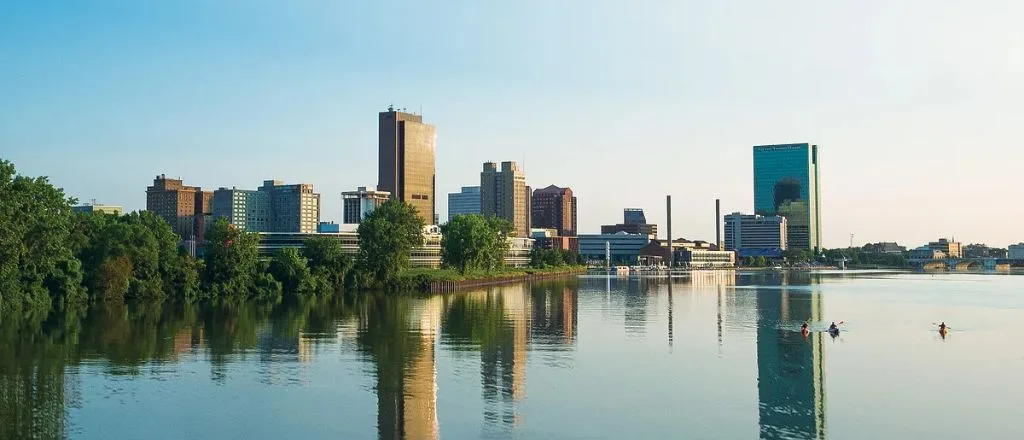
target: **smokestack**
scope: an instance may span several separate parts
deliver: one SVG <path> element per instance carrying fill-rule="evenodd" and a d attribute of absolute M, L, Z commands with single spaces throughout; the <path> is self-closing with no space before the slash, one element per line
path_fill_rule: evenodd
<path fill-rule="evenodd" d="M 669 256 L 668 263 L 668 267 L 671 269 L 674 265 L 674 251 L 672 245 L 672 209 L 671 196 L 667 194 L 666 198 L 667 212 L 667 231 Z"/>
<path fill-rule="evenodd" d="M 716 199 L 715 204 L 715 217 L 716 241 L 715 243 L 718 248 L 718 250 L 722 250 L 721 233 L 721 224 L 720 203 L 720 199 Z"/>

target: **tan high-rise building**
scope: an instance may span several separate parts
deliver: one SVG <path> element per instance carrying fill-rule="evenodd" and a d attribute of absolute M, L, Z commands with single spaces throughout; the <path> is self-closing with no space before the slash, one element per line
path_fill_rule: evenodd
<path fill-rule="evenodd" d="M 421 115 L 400 112 L 389 106 L 388 111 L 379 113 L 379 164 L 378 168 L 379 176 L 377 190 L 390 192 L 391 196 L 408 203 L 415 207 L 425 224 L 435 224 L 435 126 L 423 123 Z"/>
<path fill-rule="evenodd" d="M 500 171 L 494 162 L 485 162 L 481 174 L 480 192 L 481 196 L 481 214 L 486 216 L 491 215 L 509 220 L 513 224 L 512 235 L 519 237 L 528 237 L 530 229 L 530 192 L 525 180 L 525 175 L 515 162 L 507 161 L 501 163 Z"/>
<path fill-rule="evenodd" d="M 182 239 L 192 239 L 196 234 L 196 226 L 198 221 L 200 236 L 205 222 L 204 217 L 212 214 L 212 205 L 213 193 L 209 191 L 202 191 L 199 187 L 183 185 L 182 180 L 167 178 L 163 174 L 155 177 L 153 185 L 147 188 L 147 196 L 146 209 L 165 219 Z"/>

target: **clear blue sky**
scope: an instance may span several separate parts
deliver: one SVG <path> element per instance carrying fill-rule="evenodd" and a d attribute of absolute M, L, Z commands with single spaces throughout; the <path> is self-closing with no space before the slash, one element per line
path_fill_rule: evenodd
<path fill-rule="evenodd" d="M 323 219 L 340 220 L 340 191 L 376 183 L 376 114 L 390 104 L 418 111 L 437 127 L 438 196 L 476 183 L 482 161 L 524 160 L 530 186 L 571 185 L 579 198 L 580 228 L 585 232 L 620 220 L 622 207 L 641 207 L 663 224 L 665 193 L 675 197 L 674 229 L 687 238 L 713 239 L 714 198 L 721 197 L 724 211 L 752 211 L 752 144 L 806 142 L 821 145 L 824 245 L 845 246 L 853 232 L 858 243 L 894 239 L 911 246 L 941 236 L 1002 246 L 1024 240 L 1020 224 L 1024 209 L 1019 197 L 1024 86 L 1024 5 L 1015 1 L 756 1 L 388 1 L 173 1 L 0 1 L 0 155 L 29 175 L 47 175 L 73 197 L 144 209 L 144 189 L 158 173 L 179 176 L 194 185 L 256 188 L 263 179 L 310 182 L 323 194 Z M 438 213 L 446 213 L 446 197 L 439 197 Z"/>

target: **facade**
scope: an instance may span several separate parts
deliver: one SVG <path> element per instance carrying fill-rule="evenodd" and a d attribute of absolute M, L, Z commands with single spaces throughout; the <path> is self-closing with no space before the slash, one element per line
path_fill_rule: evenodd
<path fill-rule="evenodd" d="M 641 248 L 649 244 L 652 238 L 648 235 L 619 232 L 614 234 L 582 234 L 578 236 L 579 253 L 588 260 L 605 260 L 607 245 L 611 259 L 611 263 L 618 263 L 633 264 L 638 262 Z"/>
<path fill-rule="evenodd" d="M 230 223 L 241 229 L 252 232 L 269 232 L 270 228 L 270 198 L 268 192 L 230 188 L 221 188 L 213 192 L 213 209 L 212 213 L 214 218 L 224 218 Z"/>
<path fill-rule="evenodd" d="M 732 251 L 728 251 L 705 249 L 683 249 L 677 251 L 675 260 L 680 264 L 693 269 L 704 269 L 731 268 L 735 266 L 735 261 L 736 253 Z"/>
<path fill-rule="evenodd" d="M 656 224 L 652 224 L 646 223 L 646 218 L 643 210 L 635 208 L 626 208 L 623 212 L 623 223 L 612 225 L 601 225 L 601 234 L 612 234 L 621 233 L 647 235 L 651 236 L 652 238 L 657 236 L 658 229 Z"/>
<path fill-rule="evenodd" d="M 991 248 L 983 244 L 969 244 L 962 247 L 963 258 L 991 258 L 1002 259 L 1007 258 L 1007 249 Z"/>
<path fill-rule="evenodd" d="M 740 257 L 753 256 L 781 256 L 787 248 L 787 218 L 780 216 L 745 215 L 737 212 L 725 216 L 724 246 L 725 250 L 737 252 Z"/>
<path fill-rule="evenodd" d="M 821 249 L 820 199 L 818 155 L 818 146 L 805 143 L 793 144 L 753 146 L 754 182 L 754 201 L 756 215 L 770 216 L 779 215 L 787 218 L 787 233 L 788 247 L 794 249 Z"/>
<path fill-rule="evenodd" d="M 902 246 L 895 242 L 881 242 L 877 243 L 872 243 L 864 245 L 861 249 L 865 252 L 873 253 L 896 254 L 901 254 L 907 251 L 906 247 Z"/>
<path fill-rule="evenodd" d="M 1008 258 L 1011 259 L 1020 260 L 1024 259 L 1024 243 L 1020 243 L 1018 244 L 1008 245 Z"/>
<path fill-rule="evenodd" d="M 336 223 L 332 222 L 319 222 L 317 233 L 341 233 L 340 225 Z"/>
<path fill-rule="evenodd" d="M 927 247 L 933 250 L 942 252 L 947 258 L 963 258 L 962 247 L 961 242 L 950 241 L 944 238 L 942 238 L 937 241 L 928 243 Z"/>
<path fill-rule="evenodd" d="M 424 123 L 421 115 L 396 111 L 393 107 L 389 107 L 388 111 L 379 113 L 378 183 L 377 190 L 389 192 L 392 196 L 415 207 L 425 224 L 436 224 L 435 175 L 435 126 Z"/>
<path fill-rule="evenodd" d="M 291 232 L 316 233 L 320 217 L 320 194 L 314 193 L 312 184 L 299 184 L 287 185 L 275 180 L 267 180 L 256 190 L 249 190 L 233 188 L 220 188 L 212 193 L 212 218 L 224 218 L 233 225 L 250 232 Z"/>
<path fill-rule="evenodd" d="M 193 240 L 202 233 L 206 217 L 212 214 L 212 192 L 204 192 L 201 188 L 193 186 L 184 186 L 181 179 L 170 179 L 162 174 L 155 177 L 153 185 L 147 188 L 146 210 L 152 212 L 169 223 L 177 234 L 184 240 Z"/>
<path fill-rule="evenodd" d="M 537 228 L 532 228 L 530 237 L 534 240 L 534 247 L 542 249 L 559 249 L 578 252 L 579 248 L 579 242 L 577 237 L 573 236 L 569 237 L 565 236 L 559 236 L 557 229 Z"/>
<path fill-rule="evenodd" d="M 935 260 L 939 260 L 947 258 L 947 254 L 940 250 L 932 248 L 926 245 L 912 250 L 909 253 L 909 260 L 914 261 Z"/>
<path fill-rule="evenodd" d="M 576 236 L 577 230 L 577 204 L 571 188 L 562 188 L 553 185 L 533 191 L 531 201 L 531 227 L 536 228 L 551 228 L 557 230 L 557 236 L 568 237 Z"/>
<path fill-rule="evenodd" d="M 390 199 L 391 193 L 384 191 L 369 190 L 365 187 L 358 187 L 356 191 L 348 191 L 342 193 L 343 208 L 343 222 L 346 224 L 358 224 L 378 207 Z"/>
<path fill-rule="evenodd" d="M 479 186 L 461 187 L 461 193 L 448 193 L 448 221 L 458 215 L 481 214 L 481 194 Z"/>
<path fill-rule="evenodd" d="M 320 193 L 313 193 L 313 185 L 306 183 L 285 185 L 282 181 L 268 180 L 258 189 L 269 193 L 270 204 L 271 208 L 270 225 L 272 231 L 279 232 L 290 232 L 315 233 L 320 220 Z"/>
<path fill-rule="evenodd" d="M 643 209 L 635 208 L 625 208 L 624 211 L 624 224 L 648 224 Z"/>
<path fill-rule="evenodd" d="M 500 171 L 494 162 L 486 162 L 480 175 L 481 213 L 486 216 L 496 216 L 510 221 L 513 226 L 512 235 L 516 237 L 528 237 L 530 229 L 530 193 L 525 181 L 525 175 L 515 162 L 507 161 L 501 163 Z"/>
<path fill-rule="evenodd" d="M 294 248 L 301 249 L 308 238 L 319 237 L 327 237 L 340 241 L 344 253 L 354 257 L 359 254 L 359 238 L 357 233 L 352 230 L 332 233 L 260 232 L 259 237 L 258 252 L 261 257 L 270 258 L 279 250 L 285 248 Z M 441 268 L 441 237 L 440 228 L 435 225 L 428 225 L 423 228 L 424 244 L 412 250 L 411 255 L 411 263 L 413 267 L 432 268 Z M 533 240 L 526 238 L 509 238 L 510 246 L 505 258 L 505 265 L 512 267 L 524 267 L 530 264 L 530 256 L 533 246 Z"/>
<path fill-rule="evenodd" d="M 119 206 L 99 204 L 94 203 L 84 205 L 74 206 L 71 211 L 78 213 L 100 213 L 119 216 L 123 214 L 123 207 Z"/>

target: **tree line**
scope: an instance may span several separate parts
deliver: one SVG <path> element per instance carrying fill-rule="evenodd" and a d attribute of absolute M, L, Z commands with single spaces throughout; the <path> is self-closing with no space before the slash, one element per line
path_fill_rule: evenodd
<path fill-rule="evenodd" d="M 43 177 L 33 178 L 17 175 L 13 164 L 0 159 L 0 264 L 0 313 L 27 308 L 61 307 L 93 301 L 122 302 L 132 299 L 160 299 L 236 301 L 255 300 L 275 302 L 290 298 L 333 294 L 343 290 L 401 290 L 409 287 L 402 277 L 411 267 L 412 251 L 423 244 L 423 223 L 413 206 L 394 199 L 383 204 L 366 217 L 358 228 L 360 250 L 354 258 L 346 254 L 339 241 L 326 236 L 307 239 L 301 249 L 283 248 L 268 259 L 259 258 L 259 235 L 233 227 L 223 218 L 213 222 L 206 233 L 203 258 L 192 258 L 168 223 L 151 212 L 142 211 L 121 215 L 73 213 L 72 206 L 76 201 Z M 457 216 L 442 226 L 441 265 L 464 273 L 501 271 L 509 248 L 510 223 L 506 220 L 478 215 Z M 530 264 L 536 267 L 557 267 L 578 263 L 578 256 L 567 251 L 534 249 Z"/>

